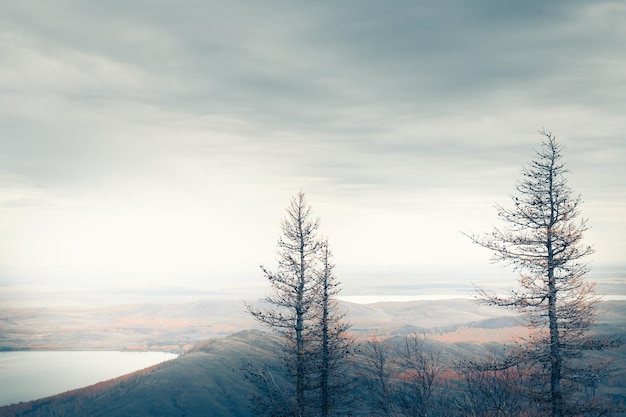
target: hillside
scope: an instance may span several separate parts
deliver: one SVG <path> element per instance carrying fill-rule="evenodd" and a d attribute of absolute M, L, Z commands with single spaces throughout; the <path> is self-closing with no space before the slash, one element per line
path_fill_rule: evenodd
<path fill-rule="evenodd" d="M 270 363 L 275 360 L 273 354 L 276 350 L 275 340 L 262 333 L 255 331 L 246 331 L 226 338 L 214 339 L 198 345 L 190 352 L 170 362 L 114 380 L 40 400 L 0 408 L 0 416 L 48 416 L 53 415 L 76 416 L 183 416 L 206 416 L 208 411 L 214 416 L 251 416 L 248 394 L 254 389 L 245 379 L 241 370 L 249 364 Z"/>
<path fill-rule="evenodd" d="M 249 329 L 224 338 L 211 339 L 195 345 L 189 352 L 169 362 L 116 379 L 40 400 L 0 408 L 0 416 L 18 416 L 31 417 L 61 415 L 68 416 L 116 417 L 121 416 L 182 416 L 245 417 L 252 416 L 251 399 L 257 388 L 245 377 L 249 374 L 244 370 L 251 366 L 277 367 L 276 354 L 280 349 L 276 339 L 271 334 Z M 441 352 L 445 363 L 452 364 L 462 357 L 483 357 L 488 350 L 499 345 L 494 343 L 476 344 L 464 342 L 450 343 L 429 340 L 427 347 Z M 618 370 L 616 376 L 599 388 L 599 393 L 611 395 L 615 398 L 624 400 L 624 388 L 626 384 L 626 350 L 623 346 L 620 350 L 609 354 Z M 357 385 L 353 393 L 355 397 L 365 399 L 367 394 L 363 395 L 363 385 Z M 402 342 L 402 336 L 396 336 L 387 340 L 392 345 Z M 354 408 L 355 415 L 368 415 L 367 411 Z M 356 403 L 364 404 L 366 400 Z"/>

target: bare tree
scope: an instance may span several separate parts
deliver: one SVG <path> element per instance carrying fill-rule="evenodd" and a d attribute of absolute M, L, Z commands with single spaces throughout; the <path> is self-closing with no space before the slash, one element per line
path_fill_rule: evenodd
<path fill-rule="evenodd" d="M 305 416 L 308 405 L 306 395 L 314 371 L 310 365 L 312 352 L 312 323 L 316 316 L 319 299 L 319 256 L 321 245 L 317 233 L 319 226 L 319 219 L 313 218 L 312 209 L 305 197 L 304 193 L 300 192 L 291 201 L 281 225 L 281 235 L 279 239 L 277 252 L 278 268 L 274 271 L 261 267 L 270 284 L 272 292 L 265 300 L 270 307 L 258 310 L 248 305 L 248 311 L 260 322 L 277 332 L 285 343 L 285 353 L 284 357 L 287 367 L 293 374 L 295 390 L 295 416 Z"/>
<path fill-rule="evenodd" d="M 511 266 L 519 273 L 519 288 L 502 297 L 480 290 L 480 296 L 485 303 L 519 310 L 527 315 L 531 335 L 518 354 L 521 363 L 531 366 L 537 377 L 535 399 L 546 403 L 546 412 L 555 417 L 570 415 L 584 415 L 587 405 L 576 397 L 582 386 L 594 385 L 598 382 L 592 366 L 581 358 L 585 350 L 601 350 L 611 347 L 614 342 L 593 340 L 587 334 L 595 324 L 596 306 L 599 300 L 594 294 L 594 285 L 587 282 L 584 277 L 589 268 L 586 259 L 594 250 L 582 242 L 583 234 L 588 228 L 585 219 L 579 220 L 581 197 L 573 195 L 564 175 L 568 172 L 561 160 L 562 148 L 551 133 L 543 131 L 544 140 L 533 161 L 523 169 L 523 178 L 517 185 L 512 208 L 497 207 L 499 216 L 507 227 L 493 229 L 491 233 L 481 236 L 469 235 L 473 242 L 491 250 L 496 260 Z"/>
<path fill-rule="evenodd" d="M 442 401 L 444 384 L 443 375 L 446 369 L 443 363 L 441 351 L 427 346 L 425 335 L 412 334 L 404 339 L 404 343 L 398 350 L 398 362 L 400 370 L 398 388 L 399 395 L 398 402 L 405 416 L 432 416 L 445 415 L 445 406 Z"/>
<path fill-rule="evenodd" d="M 246 379 L 252 383 L 256 388 L 252 399 L 254 410 L 259 414 L 269 417 L 290 417 L 297 415 L 296 406 L 294 402 L 295 399 L 284 380 L 284 373 L 270 368 L 249 364 L 246 368 L 242 369 Z"/>
<path fill-rule="evenodd" d="M 541 415 L 525 393 L 528 387 L 529 379 L 518 364 L 509 358 L 497 356 L 492 351 L 485 358 L 478 360 L 462 359 L 456 366 L 459 383 L 458 393 L 453 402 L 457 415 L 465 417 L 537 417 Z"/>
<path fill-rule="evenodd" d="M 331 251 L 327 239 L 318 239 L 319 220 L 312 217 L 312 209 L 306 200 L 302 191 L 291 200 L 281 225 L 281 235 L 278 242 L 278 268 L 275 272 L 261 267 L 271 286 L 272 294 L 264 299 L 269 306 L 264 309 L 255 309 L 248 305 L 248 310 L 258 321 L 272 329 L 280 335 L 284 345 L 284 354 L 281 358 L 287 370 L 292 374 L 295 399 L 284 404 L 294 404 L 291 414 L 299 417 L 313 415 L 326 417 L 339 414 L 339 406 L 345 405 L 349 384 L 347 366 L 352 344 L 347 332 L 351 325 L 343 320 L 345 313 L 339 310 L 336 298 L 339 291 L 339 283 L 335 275 Z M 261 382 L 260 387 L 269 393 L 280 394 L 280 398 L 288 398 L 291 390 L 284 388 L 276 390 L 277 385 L 269 384 L 265 373 L 257 371 L 255 380 Z M 267 409 L 270 414 L 277 412 Z"/>
<path fill-rule="evenodd" d="M 339 407 L 347 403 L 347 396 L 350 386 L 350 380 L 348 376 L 348 358 L 352 350 L 352 342 L 347 333 L 351 325 L 344 320 L 345 312 L 340 311 L 336 298 L 339 291 L 339 283 L 333 271 L 335 266 L 332 261 L 332 255 L 327 239 L 321 242 L 321 262 L 319 316 L 317 324 L 317 332 L 319 339 L 319 386 L 320 390 L 319 403 L 320 416 L 328 417 L 336 413 Z"/>
<path fill-rule="evenodd" d="M 361 378 L 366 389 L 367 398 L 372 404 L 372 415 L 387 417 L 398 417 L 401 415 L 397 409 L 396 398 L 395 376 L 396 372 L 392 357 L 392 351 L 390 347 L 386 342 L 380 341 L 375 337 L 365 343 L 363 348 L 359 350 L 361 370 Z"/>
<path fill-rule="evenodd" d="M 371 403 L 372 411 L 376 415 L 388 417 L 428 416 L 434 417 L 439 416 L 457 415 L 451 409 L 450 405 L 447 399 L 445 374 L 446 370 L 442 360 L 442 352 L 427 345 L 425 337 L 416 334 L 412 334 L 405 338 L 385 341 L 380 341 L 375 338 L 367 342 L 360 351 L 363 383 L 367 390 L 367 395 Z"/>

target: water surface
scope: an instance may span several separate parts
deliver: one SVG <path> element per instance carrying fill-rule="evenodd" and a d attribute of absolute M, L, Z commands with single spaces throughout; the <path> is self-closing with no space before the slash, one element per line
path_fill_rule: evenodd
<path fill-rule="evenodd" d="M 66 391 L 91 385 L 106 380 L 120 376 L 175 358 L 176 354 L 160 352 L 128 352 L 106 351 L 20 351 L 18 352 L 0 352 L 0 406 L 25 401 L 33 400 L 61 393 Z"/>

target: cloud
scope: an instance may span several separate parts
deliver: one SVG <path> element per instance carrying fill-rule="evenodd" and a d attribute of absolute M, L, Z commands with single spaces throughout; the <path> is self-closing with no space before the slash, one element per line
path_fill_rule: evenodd
<path fill-rule="evenodd" d="M 0 92 L 0 182 L 4 212 L 23 223 L 37 215 L 51 232 L 40 252 L 66 227 L 78 231 L 105 218 L 107 208 L 120 219 L 110 236 L 134 230 L 127 241 L 139 246 L 147 226 L 129 227 L 145 210 L 171 242 L 159 248 L 148 243 L 136 266 L 152 258 L 187 259 L 179 247 L 210 244 L 193 234 L 194 224 L 205 233 L 214 229 L 217 242 L 232 232 L 235 243 L 255 234 L 229 262 L 257 264 L 260 259 L 265 236 L 276 236 L 276 223 L 290 195 L 302 188 L 331 225 L 328 233 L 354 265 L 382 254 L 379 262 L 446 258 L 446 243 L 471 262 L 456 231 L 490 225 L 493 202 L 506 202 L 523 165 L 541 140 L 536 130 L 551 129 L 564 144 L 574 186 L 587 200 L 585 215 L 601 219 L 595 237 L 600 259 L 616 259 L 624 244 L 624 221 L 618 214 L 625 203 L 625 132 L 626 58 L 622 46 L 626 8 L 618 2 L 555 1 L 506 4 L 496 1 L 391 2 L 353 1 L 304 5 L 285 1 L 187 2 L 10 2 L 0 5 Z M 405 227 L 416 236 L 436 236 L 437 245 L 422 245 L 414 257 Z M 177 217 L 190 219 L 179 234 L 172 225 Z M 66 248 L 79 248 L 82 237 L 66 241 Z M 433 225 L 444 224 L 448 243 Z M 387 237 L 368 248 L 366 238 Z M 200 213 L 209 213 L 220 221 L 203 221 Z M 94 254 L 89 263 L 106 262 Z M 356 233 L 362 243 L 350 243 Z"/>

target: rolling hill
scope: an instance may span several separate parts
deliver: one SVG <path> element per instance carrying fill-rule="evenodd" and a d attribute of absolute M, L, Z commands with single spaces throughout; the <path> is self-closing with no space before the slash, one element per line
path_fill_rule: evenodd
<path fill-rule="evenodd" d="M 246 313 L 243 300 L 208 300 L 180 303 L 149 302 L 102 307 L 85 308 L 56 307 L 0 308 L 0 350 L 33 349 L 90 350 L 158 350 L 184 352 L 196 343 L 210 338 L 221 337 L 243 330 L 260 328 L 250 315 Z M 469 326 L 484 320 L 514 317 L 511 313 L 498 308 L 478 306 L 470 299 L 374 303 L 366 305 L 342 302 L 341 308 L 347 311 L 347 320 L 352 323 L 354 332 L 362 337 L 367 337 L 374 333 L 391 334 L 414 332 L 425 332 L 445 333 L 462 326 Z"/>

